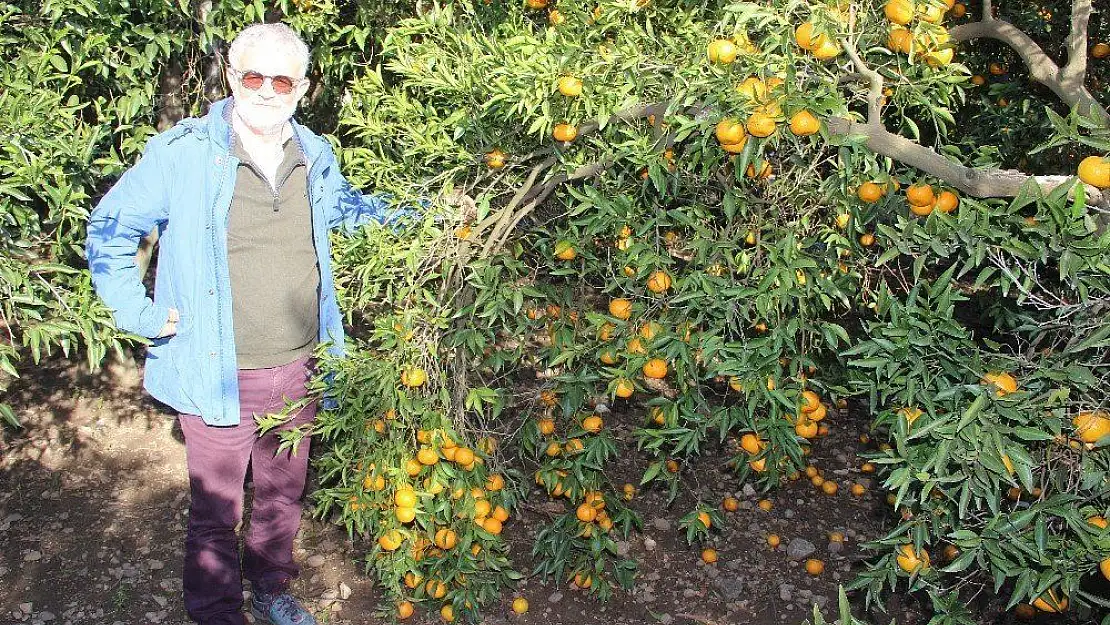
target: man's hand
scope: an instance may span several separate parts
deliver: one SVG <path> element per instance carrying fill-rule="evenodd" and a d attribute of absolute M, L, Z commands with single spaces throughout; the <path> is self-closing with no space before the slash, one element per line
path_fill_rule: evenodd
<path fill-rule="evenodd" d="M 477 206 L 475 200 L 465 193 L 462 188 L 456 187 L 450 192 L 444 195 L 442 199 L 447 204 L 459 208 L 463 221 L 469 222 L 477 217 Z"/>
<path fill-rule="evenodd" d="M 167 320 L 160 332 L 155 338 L 162 338 L 174 335 L 176 334 L 176 325 L 179 319 L 179 312 L 174 308 L 169 308 L 169 315 Z"/>

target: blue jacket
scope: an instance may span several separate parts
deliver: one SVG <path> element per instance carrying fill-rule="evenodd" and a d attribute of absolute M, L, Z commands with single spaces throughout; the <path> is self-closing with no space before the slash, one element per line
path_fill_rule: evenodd
<path fill-rule="evenodd" d="M 112 311 L 118 328 L 151 339 L 145 364 L 144 387 L 153 397 L 181 412 L 200 415 L 207 424 L 228 426 L 240 423 L 239 395 L 226 239 L 228 218 L 239 160 L 230 154 L 231 127 L 225 117 L 231 98 L 213 104 L 205 117 L 187 119 L 150 139 L 139 162 L 125 173 L 95 207 L 89 219 L 86 252 L 95 290 Z M 363 196 L 344 179 L 329 143 L 294 121 L 294 136 L 306 158 L 313 234 L 320 272 L 320 341 L 330 343 L 327 351 L 341 357 L 345 340 L 341 314 L 337 305 L 331 265 L 328 232 L 338 227 L 350 231 L 371 219 L 384 223 L 410 211 L 392 209 L 387 196 Z M 137 270 L 135 257 L 139 241 L 156 226 L 160 235 L 153 301 L 148 295 Z M 171 307 L 179 312 L 176 336 L 155 338 L 165 323 Z"/>

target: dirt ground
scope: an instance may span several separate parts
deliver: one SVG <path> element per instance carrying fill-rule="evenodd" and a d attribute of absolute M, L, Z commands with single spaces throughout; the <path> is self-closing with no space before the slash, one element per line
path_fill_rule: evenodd
<path fill-rule="evenodd" d="M 182 436 L 170 410 L 145 396 L 138 367 L 114 364 L 97 373 L 57 359 L 26 371 L 3 395 L 23 421 L 24 430 L 6 430 L 0 444 L 0 623 L 133 625 L 189 623 L 181 602 L 181 563 L 189 498 Z M 815 444 L 813 463 L 842 485 L 839 494 L 829 497 L 803 479 L 766 496 L 774 506 L 766 513 L 755 505 L 762 496 L 725 471 L 723 454 L 691 460 L 683 469 L 684 493 L 668 508 L 662 491 L 640 493 L 631 505 L 643 517 L 644 529 L 619 544 L 639 565 L 636 587 L 604 604 L 563 584 L 525 576 L 516 592 L 532 604 L 528 615 L 512 615 L 509 592 L 500 605 L 490 607 L 484 623 L 535 625 L 637 623 L 770 625 L 802 623 L 817 602 L 833 620 L 838 583 L 847 583 L 868 556 L 859 543 L 880 535 L 895 522 L 882 500 L 885 495 L 859 471 L 863 423 L 841 414 L 831 416 L 832 433 Z M 361 551 L 339 527 L 310 519 L 306 510 L 294 555 L 304 568 L 293 589 L 314 611 L 321 623 L 354 624 L 389 622 L 376 615 L 382 596 L 356 563 Z M 713 537 L 721 559 L 715 566 L 701 563 L 700 548 L 687 546 L 676 521 L 694 507 L 694 491 L 716 504 L 728 493 L 740 498 L 741 507 Z M 548 518 L 538 504 L 522 511 L 505 531 L 517 571 L 532 571 L 531 542 Z M 607 420 L 622 442 L 621 459 L 610 478 L 616 483 L 637 482 L 649 459 L 635 451 L 632 417 L 617 413 Z M 888 604 L 889 615 L 865 610 L 857 598 L 853 613 L 876 624 L 924 625 L 928 619 L 921 598 L 894 596 Z M 788 552 L 810 550 L 827 565 L 823 575 L 811 577 Z M 999 613 L 992 597 L 979 606 L 984 623 L 1012 623 L 1012 615 Z M 437 611 L 419 608 L 412 623 L 440 622 Z M 863 498 L 847 493 L 852 481 L 869 486 Z M 768 548 L 765 537 L 774 532 L 783 538 L 778 549 Z M 828 533 L 835 530 L 847 536 L 843 544 L 830 543 Z M 1060 623 L 1094 622 L 1073 614 Z"/>

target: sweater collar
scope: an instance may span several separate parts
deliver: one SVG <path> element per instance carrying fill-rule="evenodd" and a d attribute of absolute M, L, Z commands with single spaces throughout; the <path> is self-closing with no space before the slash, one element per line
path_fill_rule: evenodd
<path fill-rule="evenodd" d="M 233 131 L 230 120 L 234 103 L 234 97 L 230 96 L 212 104 L 209 110 L 208 119 L 208 134 L 213 139 L 225 150 L 230 151 Z M 322 150 L 318 143 L 308 139 L 313 135 L 309 130 L 301 125 L 294 119 L 289 119 L 293 138 L 297 143 L 308 164 L 315 162 L 321 154 Z"/>

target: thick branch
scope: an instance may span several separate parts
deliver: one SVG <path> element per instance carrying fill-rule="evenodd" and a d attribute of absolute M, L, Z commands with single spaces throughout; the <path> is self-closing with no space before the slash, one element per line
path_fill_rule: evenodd
<path fill-rule="evenodd" d="M 869 85 L 869 90 L 867 98 L 868 110 L 867 119 L 868 123 L 880 123 L 881 117 L 881 106 L 883 83 L 883 77 L 876 71 L 866 65 L 851 42 L 845 39 L 840 42 L 850 58 L 860 77 L 868 79 Z"/>
<path fill-rule="evenodd" d="M 987 169 L 977 169 L 965 166 L 947 159 L 932 149 L 890 132 L 879 124 L 859 123 L 845 118 L 833 117 L 826 120 L 829 132 L 840 135 L 866 136 L 866 146 L 874 152 L 913 167 L 953 185 L 965 194 L 975 197 L 1014 197 L 1027 182 L 1032 180 L 1046 192 L 1068 181 L 1069 176 L 1030 176 L 1015 170 Z M 1110 206 L 1110 194 L 1103 193 L 1089 185 L 1086 189 L 1088 201 L 1103 208 Z"/>
<path fill-rule="evenodd" d="M 1086 20 L 1081 24 L 1074 24 L 1069 39 L 1069 69 L 1065 74 L 1031 37 L 1009 22 L 993 18 L 954 27 L 950 32 L 953 42 L 964 42 L 983 37 L 995 39 L 1007 44 L 1021 57 L 1033 78 L 1053 91 L 1068 107 L 1075 107 L 1080 115 L 1110 119 L 1110 114 L 1084 86 L 1084 72 L 1076 74 L 1075 69 L 1080 61 L 1075 60 L 1074 46 L 1079 35 L 1083 33 L 1083 42 L 1079 43 L 1080 48 L 1084 48 L 1086 37 Z M 1076 0 L 1074 15 L 1090 17 L 1090 0 Z M 1085 50 L 1080 49 L 1079 56 L 1085 55 Z M 1084 4 L 1087 12 L 1081 11 Z"/>
<path fill-rule="evenodd" d="M 1086 48 L 1088 37 L 1088 29 L 1092 8 L 1091 0 L 1074 0 L 1072 10 L 1071 28 L 1066 45 L 1068 52 L 1068 59 L 1062 71 L 1062 78 L 1066 81 L 1078 80 L 1079 84 L 1084 84 L 1087 67 L 1087 53 Z"/>

